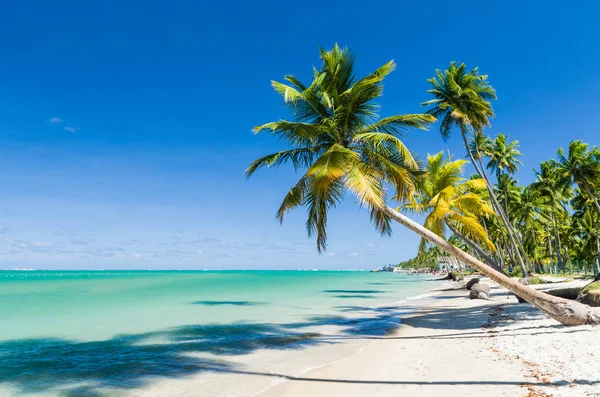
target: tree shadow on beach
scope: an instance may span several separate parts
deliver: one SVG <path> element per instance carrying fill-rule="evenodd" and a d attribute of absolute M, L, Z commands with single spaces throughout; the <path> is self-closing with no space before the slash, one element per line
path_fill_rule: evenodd
<path fill-rule="evenodd" d="M 10 384 L 20 393 L 54 392 L 65 397 L 96 397 L 106 390 L 138 389 L 154 379 L 178 378 L 206 372 L 245 373 L 234 361 L 235 356 L 245 355 L 261 349 L 302 349 L 309 346 L 338 343 L 348 339 L 420 339 L 424 336 L 386 335 L 386 331 L 397 327 L 401 316 L 411 309 L 400 305 L 374 308 L 348 305 L 336 307 L 337 314 L 313 316 L 301 321 L 276 324 L 243 323 L 239 324 L 193 325 L 172 328 L 154 332 L 116 336 L 107 340 L 84 342 L 60 339 L 25 339 L 0 342 L 0 383 Z M 470 308 L 442 307 L 423 308 L 401 322 L 415 328 L 431 328 L 448 331 L 434 336 L 440 339 L 494 337 L 482 328 L 482 322 L 492 314 L 495 306 L 481 304 Z M 227 360 L 223 359 L 201 358 L 199 353 L 209 353 L 213 356 L 228 356 Z M 301 380 L 343 382 L 348 380 L 297 378 Z M 536 327 L 539 333 L 553 332 L 554 327 Z M 526 331 L 524 327 L 510 330 L 510 336 Z M 257 373 L 256 375 L 288 377 L 287 375 Z M 336 330 L 326 334 L 318 332 L 332 327 Z M 371 380 L 362 382 L 384 383 L 388 381 Z"/>
<path fill-rule="evenodd" d="M 541 312 L 537 310 L 531 310 L 531 306 L 513 303 L 504 306 L 511 308 L 512 313 L 519 318 L 523 325 L 500 330 L 492 331 L 487 328 L 500 319 L 506 320 L 505 314 L 496 310 L 499 306 L 490 304 L 486 302 L 470 307 L 458 308 L 454 306 L 446 306 L 424 307 L 417 312 L 401 320 L 403 325 L 407 325 L 416 329 L 427 329 L 446 330 L 450 332 L 431 335 L 427 333 L 423 335 L 399 335 L 379 337 L 369 337 L 373 339 L 387 339 L 391 340 L 404 339 L 462 339 L 504 336 L 520 336 L 550 334 L 560 329 L 561 333 L 574 334 L 587 331 L 585 329 L 577 328 L 566 330 L 564 325 L 558 323 L 554 324 L 530 326 L 526 325 L 528 320 L 540 319 Z M 386 307 L 372 308 L 365 306 L 337 306 L 336 309 L 342 312 L 384 313 L 388 310 L 394 310 L 394 307 Z M 340 338 L 351 339 L 354 335 L 341 335 Z M 360 336 L 364 338 L 369 336 Z"/>
<path fill-rule="evenodd" d="M 250 323 L 219 325 L 190 325 L 153 332 L 115 336 L 109 340 L 91 341 L 77 341 L 49 338 L 12 340 L 0 342 L 0 384 L 9 384 L 20 393 L 54 392 L 65 397 L 99 397 L 103 391 L 139 388 L 151 381 L 160 378 L 178 378 L 204 372 L 232 372 L 239 371 L 231 357 L 249 354 L 260 349 L 300 349 L 313 345 L 339 343 L 344 340 L 332 338 L 328 335 L 314 332 L 311 328 L 325 326 L 336 326 L 336 336 L 365 337 L 385 334 L 386 329 L 397 327 L 397 315 L 390 310 L 378 312 L 363 312 L 358 316 L 339 315 L 313 316 L 304 321 L 276 324 L 264 324 Z M 215 356 L 229 356 L 230 360 L 202 358 L 197 353 L 209 353 Z"/>

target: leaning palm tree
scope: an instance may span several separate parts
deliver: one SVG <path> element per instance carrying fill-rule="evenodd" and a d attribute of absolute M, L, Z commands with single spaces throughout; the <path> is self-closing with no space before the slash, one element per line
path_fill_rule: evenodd
<path fill-rule="evenodd" d="M 304 173 L 286 195 L 278 211 L 280 221 L 288 210 L 301 206 L 306 207 L 308 212 L 307 229 L 310 236 L 316 234 L 318 250 L 326 249 L 326 228 L 328 211 L 336 206 L 348 192 L 356 196 L 359 202 L 367 207 L 378 230 L 383 233 L 391 233 L 391 221 L 395 220 L 468 265 L 477 269 L 511 291 L 537 306 L 550 316 L 565 324 L 600 323 L 600 315 L 587 306 L 539 292 L 503 275 L 387 205 L 387 185 L 395 190 L 392 198 L 403 204 L 411 200 L 415 188 L 414 175 L 418 167 L 410 152 L 399 139 L 403 130 L 410 127 L 423 128 L 434 120 L 432 116 L 420 114 L 392 116 L 375 121 L 378 107 L 373 101 L 382 95 L 383 78 L 394 69 L 392 60 L 368 76 L 357 80 L 354 76 L 353 59 L 348 51 L 336 45 L 331 51 L 321 51 L 322 66 L 315 70 L 312 83 L 306 86 L 293 76 L 285 77 L 290 85 L 273 82 L 273 87 L 293 109 L 294 121 L 281 120 L 256 127 L 254 132 L 269 131 L 293 148 L 257 159 L 246 171 L 248 177 L 261 167 L 277 167 L 286 162 L 290 162 Z"/>
<path fill-rule="evenodd" d="M 417 178 L 417 191 L 415 201 L 402 206 L 405 211 L 426 215 L 424 226 L 439 236 L 444 237 L 448 229 L 484 259 L 486 263 L 499 271 L 503 270 L 492 257 L 495 247 L 489 238 L 485 229 L 479 222 L 480 217 L 490 216 L 494 214 L 488 200 L 481 194 L 481 190 L 485 188 L 485 183 L 481 178 L 466 180 L 462 177 L 463 168 L 467 161 L 463 160 L 444 159 L 444 153 L 440 152 L 434 155 L 428 155 L 424 174 Z M 430 243 L 423 237 L 419 249 L 420 253 L 424 252 Z"/>
<path fill-rule="evenodd" d="M 253 162 L 245 172 L 248 177 L 262 167 L 277 167 L 289 161 L 298 169 L 307 169 L 305 173 L 286 195 L 277 213 L 279 220 L 283 221 L 284 215 L 293 208 L 303 205 L 309 211 L 306 225 L 309 236 L 316 235 L 317 249 L 322 252 L 327 246 L 326 224 L 328 210 L 341 201 L 346 191 L 355 195 L 361 205 L 365 205 L 370 209 L 371 219 L 380 233 L 390 234 L 390 216 L 383 210 L 387 197 L 384 182 L 393 184 L 396 194 L 393 198 L 402 201 L 409 199 L 414 191 L 414 174 L 419 168 L 413 156 L 400 139 L 407 128 L 424 128 L 436 118 L 425 114 L 396 115 L 377 120 L 378 107 L 373 101 L 382 95 L 384 78 L 395 69 L 395 63 L 390 61 L 362 79 L 355 80 L 353 67 L 354 61 L 349 51 L 336 46 L 330 51 L 321 51 L 322 67 L 314 70 L 314 79 L 310 85 L 304 85 L 291 74 L 284 78 L 290 85 L 273 81 L 272 86 L 291 107 L 295 119 L 291 121 L 280 120 L 255 127 L 253 131 L 257 133 L 269 131 L 294 148 L 265 156 Z"/>
<path fill-rule="evenodd" d="M 507 231 L 510 243 L 517 255 L 520 267 L 525 268 L 525 264 L 520 253 L 520 248 L 515 236 L 516 234 L 492 190 L 492 186 L 484 169 L 479 166 L 469 144 L 469 135 L 473 134 L 476 139 L 478 133 L 482 133 L 484 128 L 490 125 L 489 119 L 495 116 L 490 101 L 496 98 L 496 92 L 487 80 L 487 75 L 480 75 L 477 68 L 468 72 L 464 63 L 458 65 L 452 61 L 446 71 L 436 70 L 436 76 L 427 80 L 432 86 L 428 91 L 434 98 L 421 104 L 428 108 L 427 113 L 441 119 L 440 132 L 444 139 L 449 138 L 453 129 L 458 128 L 461 134 L 465 148 L 477 173 L 485 180 L 492 204 L 494 209 L 500 217 Z"/>

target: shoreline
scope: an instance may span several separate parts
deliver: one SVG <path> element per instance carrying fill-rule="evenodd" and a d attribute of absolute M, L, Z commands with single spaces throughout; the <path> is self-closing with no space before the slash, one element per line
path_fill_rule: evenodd
<path fill-rule="evenodd" d="M 520 384 L 525 381 L 520 372 L 520 366 L 508 363 L 498 370 L 498 363 L 488 351 L 485 341 L 474 338 L 472 330 L 485 325 L 487 321 L 487 311 L 496 305 L 488 301 L 470 301 L 465 290 L 455 290 L 458 284 L 453 282 L 441 282 L 428 293 L 437 293 L 414 311 L 403 318 L 399 327 L 380 338 L 374 340 L 362 349 L 334 364 L 310 372 L 301 377 L 289 377 L 286 382 L 275 386 L 258 396 L 262 397 L 319 395 L 352 397 L 369 396 L 407 395 L 440 397 L 438 395 L 459 396 L 480 396 L 482 392 L 487 396 L 516 396 L 520 391 Z M 497 376 L 489 376 L 498 372 L 502 373 L 506 383 L 499 392 Z M 470 358 L 475 355 L 479 356 L 476 362 Z"/>
<path fill-rule="evenodd" d="M 600 360 L 593 353 L 600 345 L 591 326 L 565 327 L 548 318 L 532 305 L 518 304 L 514 296 L 487 279 L 492 288 L 493 301 L 469 300 L 467 290 L 457 288 L 465 283 L 453 284 L 454 288 L 438 288 L 439 294 L 429 302 L 402 319 L 400 327 L 367 345 L 350 356 L 297 377 L 287 376 L 285 381 L 268 389 L 257 397 L 342 396 L 346 397 L 402 395 L 431 397 L 448 396 L 474 397 L 483 395 L 491 397 L 498 396 L 555 397 L 600 396 L 600 391 L 596 390 L 600 384 L 596 374 L 600 369 Z M 574 345 L 569 339 L 574 332 L 579 334 Z M 576 357 L 577 353 L 583 353 L 583 357 Z"/>
<path fill-rule="evenodd" d="M 42 361 L 53 369 L 33 372 L 40 379 L 24 378 L 17 370 L 12 375 L 16 382 L 0 384 L 0 394 L 17 396 L 27 387 L 53 396 L 68 391 L 93 391 L 97 396 L 144 397 L 225 396 L 229 397 L 330 396 L 349 397 L 402 395 L 431 397 L 450 396 L 599 397 L 595 389 L 600 387 L 597 331 L 589 327 L 563 327 L 529 304 L 517 304 L 515 296 L 487 279 L 481 279 L 492 287 L 491 301 L 470 300 L 463 283 L 420 279 L 413 287 L 412 280 L 383 277 L 345 281 L 339 289 L 331 289 L 331 283 L 340 281 L 339 275 L 335 280 L 310 278 L 312 291 L 325 299 L 336 298 L 324 305 L 319 299 L 309 299 L 304 289 L 294 291 L 301 301 L 278 302 L 278 306 L 252 305 L 240 300 L 217 301 L 207 300 L 200 313 L 210 316 L 195 324 L 164 329 L 165 317 L 158 318 L 159 331 L 124 334 L 104 340 L 75 341 L 57 338 L 50 346 L 43 338 L 7 343 L 4 353 L 19 367 Z M 252 323 L 236 322 L 213 325 L 207 320 L 223 311 L 219 303 L 225 303 L 229 311 L 243 315 L 253 312 Z M 165 304 L 165 308 L 181 307 L 185 313 L 196 314 L 198 309 L 185 297 Z M 584 280 L 559 284 L 535 285 L 536 289 L 571 286 Z M 74 357 L 78 366 L 66 365 L 58 359 L 63 355 Z M 124 361 L 129 364 L 127 368 L 114 366 Z M 85 289 L 98 284 L 85 282 Z M 153 313 L 160 313 L 156 305 L 152 305 Z M 408 293 L 393 295 L 395 289 Z M 20 349 L 35 353 L 24 355 Z M 98 364 L 99 353 L 104 360 Z M 257 302 L 266 300 L 258 295 Z M 294 279 L 293 285 L 303 285 Z M 55 379 L 65 379 L 54 385 Z M 339 298 L 350 296 L 346 302 Z M 114 295 L 112 286 L 107 292 Z"/>
<path fill-rule="evenodd" d="M 383 338 L 401 328 L 405 318 L 434 300 L 441 292 L 427 284 L 423 290 L 399 300 L 380 302 L 373 306 L 365 306 L 356 312 L 356 308 L 347 313 L 341 329 L 337 330 L 337 326 L 324 328 L 316 327 L 314 341 L 301 348 L 279 349 L 258 351 L 254 354 L 240 356 L 214 355 L 203 353 L 191 353 L 190 357 L 209 360 L 223 360 L 236 359 L 237 369 L 218 370 L 189 377 L 176 379 L 154 379 L 144 387 L 118 394 L 120 396 L 136 397 L 183 396 L 198 396 L 258 397 L 265 395 L 294 379 L 300 379 L 307 374 L 335 365 L 360 352 L 369 346 L 373 341 Z M 437 287 L 451 282 L 435 283 Z M 357 327 L 351 330 L 347 327 Z M 311 329 L 304 329 L 310 333 Z"/>

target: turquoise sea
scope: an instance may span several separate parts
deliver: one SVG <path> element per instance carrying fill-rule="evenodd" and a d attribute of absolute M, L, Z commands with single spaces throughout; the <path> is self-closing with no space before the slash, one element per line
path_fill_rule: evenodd
<path fill-rule="evenodd" d="M 431 286 L 426 276 L 352 271 L 0 271 L 0 395 L 88 396 L 123 395 L 130 391 L 151 389 L 154 381 L 186 379 L 206 373 L 236 373 L 255 357 L 264 354 L 261 360 L 277 367 L 283 352 L 301 361 L 294 352 L 320 345 L 339 344 L 346 339 L 385 334 L 386 330 L 397 326 L 399 317 L 408 310 L 406 304 L 398 305 L 408 298 L 424 294 Z M 302 362 L 304 368 L 312 363 Z"/>

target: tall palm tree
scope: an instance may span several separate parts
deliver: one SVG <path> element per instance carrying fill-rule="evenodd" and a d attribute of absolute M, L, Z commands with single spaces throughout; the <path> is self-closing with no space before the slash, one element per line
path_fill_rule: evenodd
<path fill-rule="evenodd" d="M 417 192 L 415 196 L 415 201 L 404 206 L 404 210 L 420 214 L 426 214 L 424 226 L 439 236 L 444 237 L 448 229 L 482 257 L 490 266 L 499 271 L 503 271 L 491 255 L 495 250 L 494 245 L 488 237 L 485 229 L 479 222 L 480 217 L 492 215 L 493 211 L 489 203 L 478 191 L 485 188 L 485 183 L 481 178 L 467 180 L 461 177 L 466 160 L 454 160 L 450 158 L 444 159 L 443 151 L 433 155 L 428 155 L 424 174 L 417 178 Z M 427 239 L 422 239 L 418 252 L 424 252 L 428 245 Z"/>
<path fill-rule="evenodd" d="M 283 96 L 286 103 L 293 105 L 294 121 L 281 120 L 256 127 L 254 132 L 269 131 L 293 148 L 255 160 L 246 172 L 248 177 L 261 167 L 276 167 L 288 161 L 299 169 L 306 170 L 285 197 L 278 213 L 280 219 L 292 208 L 303 206 L 308 210 L 307 233 L 317 235 L 317 247 L 321 250 L 326 248 L 326 234 L 327 212 L 343 199 L 345 191 L 349 191 L 370 210 L 372 219 L 380 232 L 390 233 L 390 220 L 396 221 L 473 268 L 477 269 L 512 292 L 520 296 L 563 324 L 600 323 L 600 315 L 588 306 L 552 296 L 530 288 L 498 272 L 387 205 L 386 184 L 394 188 L 393 198 L 403 204 L 410 200 L 415 187 L 414 175 L 417 165 L 409 151 L 399 139 L 402 129 L 409 127 L 423 128 L 434 119 L 431 115 L 409 115 L 393 116 L 376 121 L 377 105 L 373 102 L 382 94 L 382 79 L 394 69 L 394 62 L 389 62 L 366 77 L 356 80 L 353 71 L 353 60 L 348 51 L 336 45 L 331 51 L 321 51 L 322 66 L 315 73 L 313 83 L 305 85 L 291 75 L 285 78 L 291 85 L 273 82 L 274 89 Z"/>
<path fill-rule="evenodd" d="M 597 261 L 598 271 L 600 274 L 600 216 L 593 206 L 592 201 L 586 195 L 578 194 L 571 201 L 572 206 L 575 211 L 573 214 L 573 231 L 582 243 L 580 257 L 588 257 L 592 262 Z"/>
<path fill-rule="evenodd" d="M 549 226 L 552 230 L 551 233 L 549 229 L 547 234 L 549 237 L 548 243 L 550 248 L 552 245 L 552 236 L 554 236 L 554 248 L 553 250 L 556 254 L 558 262 L 561 267 L 565 265 L 566 257 L 564 254 L 559 229 L 559 222 L 567 213 L 567 201 L 571 199 L 573 191 L 569 183 L 565 183 L 565 180 L 558 175 L 558 162 L 551 160 L 540 163 L 540 170 L 535 170 L 536 177 L 536 181 L 532 183 L 531 187 L 537 191 L 542 196 L 547 198 L 549 207 L 545 215 L 548 219 Z"/>
<path fill-rule="evenodd" d="M 503 174 L 514 175 L 518 169 L 518 166 L 522 164 L 518 158 L 522 156 L 521 152 L 518 149 L 519 145 L 518 141 L 507 142 L 507 138 L 505 134 L 499 134 L 490 144 L 487 149 L 487 153 L 489 153 L 490 159 L 487 165 L 488 168 L 498 176 Z"/>
<path fill-rule="evenodd" d="M 549 199 L 541 194 L 535 189 L 530 186 L 525 186 L 520 190 L 520 194 L 516 202 L 513 210 L 516 220 L 524 232 L 525 238 L 525 246 L 534 260 L 536 266 L 540 265 L 538 257 L 538 245 L 543 214 L 548 212 L 550 208 L 548 204 Z"/>
<path fill-rule="evenodd" d="M 446 139 L 450 137 L 452 130 L 458 128 L 461 134 L 465 148 L 477 172 L 485 181 L 494 209 L 500 217 L 507 231 L 510 243 L 517 254 L 520 266 L 525 269 L 525 264 L 521 256 L 515 233 L 507 217 L 495 196 L 492 190 L 492 186 L 486 174 L 484 169 L 480 168 L 471 150 L 469 143 L 469 134 L 482 133 L 484 128 L 490 125 L 489 120 L 494 114 L 490 101 L 496 98 L 496 92 L 487 80 L 487 75 L 480 75 L 477 68 L 468 72 L 464 63 L 458 65 L 453 61 L 445 71 L 437 70 L 436 77 L 428 79 L 432 88 L 428 91 L 434 98 L 421 104 L 428 108 L 427 113 L 441 119 L 440 130 L 442 137 Z"/>
<path fill-rule="evenodd" d="M 513 264 L 518 263 L 521 269 L 521 273 L 527 278 L 528 270 L 524 264 L 523 258 L 527 258 L 527 254 L 522 243 L 521 233 L 517 231 L 516 223 L 513 227 L 513 220 L 509 215 L 517 206 L 520 199 L 522 187 L 518 186 L 516 181 L 511 175 L 500 172 L 497 175 L 497 182 L 494 186 L 493 190 L 495 197 L 499 200 L 507 219 L 515 232 L 514 236 L 518 244 L 516 246 L 508 245 L 507 250 Z"/>
<path fill-rule="evenodd" d="M 511 185 L 509 182 L 514 182 L 512 185 L 516 185 L 516 181 L 512 180 L 512 176 L 517 172 L 518 166 L 522 164 L 518 158 L 522 156 L 521 152 L 518 149 L 519 145 L 518 141 L 507 142 L 507 137 L 503 134 L 499 134 L 491 143 L 487 151 L 490 159 L 486 167 L 496 174 L 498 184 L 501 188 L 501 194 L 496 197 L 502 196 L 501 203 L 503 200 L 505 214 L 507 219 L 512 225 L 510 209 L 508 207 L 508 201 L 509 193 L 507 190 Z M 515 237 L 517 238 L 519 245 L 523 248 L 522 242 L 519 233 L 515 231 Z M 519 195 L 518 189 L 514 189 L 513 194 Z"/>
<path fill-rule="evenodd" d="M 558 151 L 558 164 L 557 171 L 559 176 L 567 183 L 575 183 L 593 202 L 600 215 L 600 204 L 594 190 L 600 182 L 600 150 L 595 146 L 593 150 L 589 150 L 589 145 L 579 140 L 570 142 L 567 155 L 561 147 Z"/>
<path fill-rule="evenodd" d="M 469 141 L 469 149 L 471 157 L 477 162 L 480 169 L 484 171 L 483 158 L 484 156 L 488 156 L 492 149 L 492 142 L 490 138 L 481 131 L 474 131 L 473 135 Z"/>

